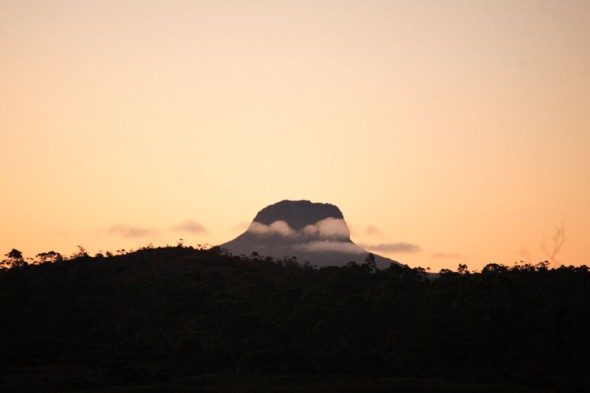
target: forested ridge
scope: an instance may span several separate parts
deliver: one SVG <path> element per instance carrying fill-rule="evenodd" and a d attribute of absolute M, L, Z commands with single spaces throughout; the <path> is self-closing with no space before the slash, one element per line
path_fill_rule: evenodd
<path fill-rule="evenodd" d="M 586 267 L 549 267 L 547 263 L 506 266 L 491 264 L 474 274 L 464 266 L 457 272 L 444 270 L 433 280 L 423 270 L 394 265 L 379 271 L 368 257 L 366 263 L 318 269 L 291 259 L 278 260 L 254 254 L 248 257 L 229 255 L 218 249 L 198 249 L 180 246 L 160 248 L 147 247 L 134 252 L 92 257 L 83 252 L 68 258 L 44 254 L 38 264 L 26 264 L 21 254 L 7 254 L 11 268 L 0 270 L 0 390 L 97 391 L 106 387 L 160 386 L 159 391 L 184 391 L 181 386 L 197 386 L 196 377 L 209 375 L 314 376 L 334 376 L 421 381 L 447 381 L 464 384 L 478 391 L 504 391 L 510 387 L 515 391 L 582 392 L 590 387 L 590 270 Z M 369 391 L 350 383 L 338 391 Z M 173 382 L 176 390 L 163 388 Z"/>

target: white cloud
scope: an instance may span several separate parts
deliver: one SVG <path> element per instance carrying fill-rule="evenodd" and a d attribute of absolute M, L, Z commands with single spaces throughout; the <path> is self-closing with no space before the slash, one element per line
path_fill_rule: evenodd
<path fill-rule="evenodd" d="M 297 231 L 293 229 L 284 221 L 280 220 L 268 225 L 253 221 L 247 231 L 260 236 L 280 236 L 285 238 L 289 238 L 303 242 L 317 240 L 348 241 L 350 237 L 350 232 L 344 220 L 333 218 L 329 218 L 319 221 L 312 225 L 308 225 L 301 230 Z"/>
<path fill-rule="evenodd" d="M 312 225 L 307 225 L 303 230 L 303 235 L 310 237 L 318 237 L 321 239 L 333 239 L 348 240 L 350 236 L 350 232 L 344 220 L 343 219 L 327 218 L 326 219 L 319 221 Z"/>
<path fill-rule="evenodd" d="M 284 221 L 280 220 L 274 222 L 270 225 L 266 225 L 258 222 L 253 221 L 247 231 L 259 235 L 278 235 L 284 237 L 291 237 L 295 235 L 295 231 L 289 227 L 289 225 Z"/>

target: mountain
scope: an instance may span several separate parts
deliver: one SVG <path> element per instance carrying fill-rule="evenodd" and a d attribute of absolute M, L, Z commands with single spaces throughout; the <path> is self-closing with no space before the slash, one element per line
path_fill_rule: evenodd
<path fill-rule="evenodd" d="M 323 203 L 315 203 L 305 200 L 295 201 L 285 200 L 263 208 L 257 214 L 247 230 L 236 238 L 219 246 L 237 255 L 249 255 L 254 251 L 264 256 L 279 258 L 296 256 L 300 262 L 308 261 L 313 265 L 320 266 L 342 266 L 351 261 L 363 263 L 369 252 L 352 242 L 349 229 L 339 208 L 335 205 Z M 386 268 L 392 263 L 399 263 L 387 258 L 375 254 L 376 266 L 381 269 Z"/>

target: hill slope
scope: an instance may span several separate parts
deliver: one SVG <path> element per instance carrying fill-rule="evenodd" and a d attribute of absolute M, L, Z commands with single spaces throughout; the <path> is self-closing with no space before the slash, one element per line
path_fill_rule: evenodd
<path fill-rule="evenodd" d="M 144 386 L 150 383 L 177 387 L 190 378 L 206 374 L 234 372 L 321 375 L 337 374 L 446 379 L 479 384 L 490 383 L 567 391 L 588 389 L 590 306 L 590 273 L 586 267 L 548 270 L 529 266 L 509 268 L 490 264 L 480 275 L 445 272 L 433 282 L 425 279 L 422 272 L 397 265 L 373 272 L 369 266 L 352 264 L 344 267 L 306 268 L 289 260 L 231 257 L 212 250 L 173 247 L 141 250 L 130 254 L 106 258 L 81 257 L 67 261 L 15 268 L 0 272 L 0 391 L 76 391 L 114 386 Z"/>

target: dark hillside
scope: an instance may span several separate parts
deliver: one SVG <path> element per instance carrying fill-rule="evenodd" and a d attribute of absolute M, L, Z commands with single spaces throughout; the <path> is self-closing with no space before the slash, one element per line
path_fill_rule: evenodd
<path fill-rule="evenodd" d="M 197 250 L 185 247 L 144 249 L 117 257 L 80 257 L 59 262 L 17 267 L 0 272 L 0 391 L 130 391 L 134 387 L 144 392 L 151 385 L 155 391 L 194 391 L 195 386 L 208 387 L 203 391 L 261 391 L 261 377 L 269 390 L 279 387 L 284 391 L 312 391 L 311 386 L 323 386 L 322 391 L 469 391 L 505 391 L 509 385 L 524 391 L 582 391 L 589 387 L 590 349 L 590 274 L 587 267 L 548 269 L 543 265 L 508 268 L 490 264 L 479 274 L 443 272 L 437 280 L 428 281 L 421 270 L 393 265 L 388 269 L 375 271 L 370 264 L 315 269 L 299 265 L 296 261 L 235 257 L 212 250 Z M 346 375 L 350 382 L 330 378 L 334 375 Z"/>

